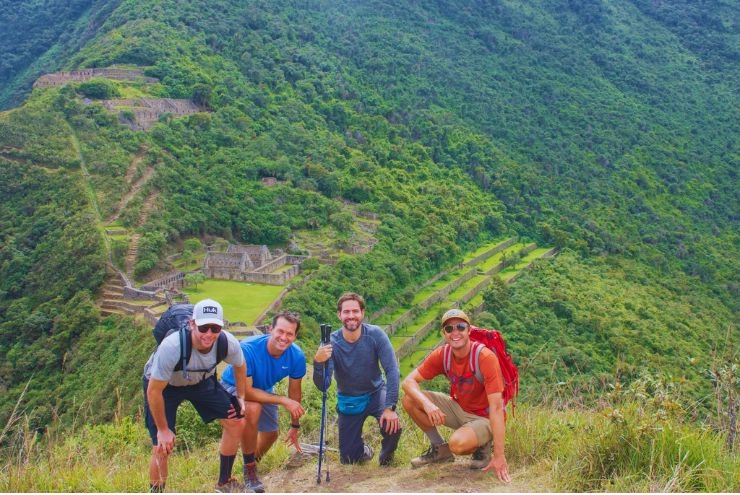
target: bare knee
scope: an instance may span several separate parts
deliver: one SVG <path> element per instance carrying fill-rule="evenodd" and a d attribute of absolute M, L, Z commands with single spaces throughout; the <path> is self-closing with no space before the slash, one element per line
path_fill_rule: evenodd
<path fill-rule="evenodd" d="M 272 445 L 278 438 L 280 432 L 276 431 L 272 431 L 270 432 L 259 432 L 260 440 L 266 444 Z"/>
<path fill-rule="evenodd" d="M 450 437 L 448 443 L 452 453 L 458 455 L 465 455 L 473 452 L 478 446 L 478 440 L 476 434 L 471 428 L 463 426 L 455 431 Z"/>
<path fill-rule="evenodd" d="M 409 395 L 404 395 L 401 399 L 402 407 L 408 412 L 412 409 L 418 408 L 417 401 Z"/>
<path fill-rule="evenodd" d="M 154 446 L 152 450 L 151 458 L 151 462 L 158 464 L 166 464 L 169 457 L 169 453 L 163 451 Z"/>
<path fill-rule="evenodd" d="M 243 430 L 245 426 L 245 421 L 242 419 L 226 419 L 221 421 L 222 426 L 225 434 L 236 437 L 240 437 Z"/>

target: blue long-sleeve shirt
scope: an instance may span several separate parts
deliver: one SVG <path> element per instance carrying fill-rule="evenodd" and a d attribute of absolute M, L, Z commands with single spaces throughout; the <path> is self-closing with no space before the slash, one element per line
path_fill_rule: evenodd
<path fill-rule="evenodd" d="M 343 337 L 341 328 L 331 333 L 330 340 L 333 349 L 331 358 L 326 362 L 327 389 L 333 375 L 336 379 L 338 392 L 349 395 L 360 395 L 374 393 L 386 385 L 386 407 L 390 407 L 398 401 L 399 393 L 400 372 L 395 352 L 387 335 L 380 327 L 362 322 L 362 334 L 358 340 L 352 343 L 346 341 Z M 323 390 L 324 374 L 324 364 L 313 361 L 313 381 L 318 390 Z M 385 375 L 386 383 L 381 372 L 381 366 Z"/>

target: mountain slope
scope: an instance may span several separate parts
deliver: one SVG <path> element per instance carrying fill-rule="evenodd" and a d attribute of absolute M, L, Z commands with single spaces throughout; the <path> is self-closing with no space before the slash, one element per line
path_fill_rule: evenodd
<path fill-rule="evenodd" d="M 19 105 L 30 92 L 31 84 L 37 77 L 47 72 L 52 72 L 60 68 L 62 63 L 88 41 L 108 14 L 122 1 L 112 0 L 92 2 L 88 0 L 75 0 L 64 2 L 33 0 L 0 0 L 0 80 L 0 110 Z"/>
<path fill-rule="evenodd" d="M 513 349 L 526 360 L 548 341 L 547 361 L 532 360 L 530 377 L 572 379 L 603 386 L 606 375 L 623 376 L 619 362 L 648 362 L 650 372 L 668 371 L 681 377 L 685 355 L 697 356 L 706 369 L 714 347 L 728 331 L 737 336 L 737 78 L 736 4 L 717 1 L 701 5 L 603 1 L 586 5 L 568 0 L 529 2 L 341 2 L 139 1 L 99 3 L 94 11 L 81 2 L 62 16 L 71 27 L 99 14 L 87 34 L 54 43 L 45 52 L 59 54 L 53 66 L 68 69 L 136 64 L 159 82 L 101 86 L 129 97 L 189 98 L 204 110 L 187 117 L 162 116 L 149 131 L 132 131 L 81 84 L 35 91 L 22 106 L 0 115 L 0 166 L 12 179 L 1 182 L 0 276 L 0 379 L 4 388 L 16 392 L 33 374 L 47 376 L 36 395 L 75 383 L 68 365 L 92 362 L 97 348 L 64 322 L 94 316 L 88 296 L 101 286 L 106 256 L 101 220 L 114 215 L 141 238 L 134 276 L 141 282 L 166 265 L 167 250 L 185 237 L 221 238 L 286 247 L 294 231 L 332 226 L 340 233 L 348 228 L 344 202 L 380 219 L 374 250 L 320 268 L 309 282 L 288 294 L 284 304 L 302 311 L 307 324 L 302 340 L 312 346 L 319 321 L 331 321 L 335 299 L 344 289 L 362 292 L 373 309 L 412 294 L 417 283 L 460 259 L 481 242 L 505 234 L 517 234 L 573 252 L 536 277 L 541 289 L 513 287 L 505 300 L 489 300 L 490 322 L 513 330 Z M 141 199 L 117 210 L 131 187 L 125 176 L 135 158 L 152 173 L 141 195 L 157 192 L 158 202 L 139 226 Z M 592 298 L 604 297 L 604 287 L 630 301 L 607 321 L 588 320 Z M 651 314 L 662 306 L 702 316 L 707 307 L 716 318 L 694 317 L 689 335 L 706 336 L 700 343 L 672 338 L 685 330 L 672 319 Z M 21 83 L 23 68 L 44 62 L 28 53 L 2 88 L 3 95 Z M 686 373 L 697 398 L 706 397 L 711 385 L 696 370 Z M 32 9 L 19 25 L 35 26 L 41 13 Z M 645 305 L 631 298 L 630 287 L 644 287 Z M 138 367 L 115 363 L 130 381 Z M 657 341 L 677 342 L 665 359 Z M 37 32 L 31 29 L 12 46 L 24 46 Z M 132 323 L 108 320 L 105 329 L 117 330 Z M 635 325 L 634 314 L 641 315 L 653 325 Z M 262 178 L 277 178 L 277 187 L 264 187 Z M 641 343 L 623 349 L 625 335 Z M 70 399 L 59 397 L 56 406 L 65 411 Z M 5 393 L 5 407 L 18 395 Z M 627 379 L 639 372 L 629 366 Z"/>

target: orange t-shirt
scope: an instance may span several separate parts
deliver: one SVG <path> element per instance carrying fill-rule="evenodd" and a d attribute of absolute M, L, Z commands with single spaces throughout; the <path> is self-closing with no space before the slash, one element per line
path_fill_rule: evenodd
<path fill-rule="evenodd" d="M 485 383 L 480 383 L 473 373 L 470 367 L 470 356 L 466 355 L 464 359 L 458 360 L 452 354 L 448 380 L 457 383 L 457 392 L 453 399 L 466 411 L 478 415 L 489 407 L 488 394 L 503 392 L 504 387 L 502 375 L 498 359 L 494 352 L 487 348 L 483 348 L 479 356 L 479 367 Z M 440 374 L 445 374 L 443 359 L 445 344 L 433 350 L 417 369 L 425 380 L 429 380 Z"/>

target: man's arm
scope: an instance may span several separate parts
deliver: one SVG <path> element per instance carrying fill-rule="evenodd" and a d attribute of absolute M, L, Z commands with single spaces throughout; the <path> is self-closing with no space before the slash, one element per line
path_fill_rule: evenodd
<path fill-rule="evenodd" d="M 331 343 L 319 346 L 313 361 L 313 371 L 312 376 L 314 384 L 320 391 L 324 391 L 325 387 L 328 390 L 330 384 L 333 371 L 333 364 L 331 358 L 333 351 Z"/>
<path fill-rule="evenodd" d="M 175 435 L 170 428 L 167 422 L 164 403 L 163 392 L 168 383 L 167 381 L 150 378 L 147 389 L 147 399 L 150 412 L 157 428 L 157 450 L 163 453 L 168 454 L 172 452 L 175 442 Z"/>
<path fill-rule="evenodd" d="M 246 362 L 244 362 L 239 366 L 233 366 L 234 376 L 235 380 L 236 396 L 238 400 L 242 410 L 242 415 L 246 409 L 245 399 L 247 391 L 247 376 L 246 378 L 247 369 Z"/>
<path fill-rule="evenodd" d="M 302 378 L 289 378 L 288 391 L 288 398 L 284 398 L 290 403 L 284 405 L 291 414 L 291 426 L 286 437 L 285 442 L 293 445 L 298 452 L 302 452 L 298 438 L 300 427 L 299 419 L 306 413 L 301 405 L 302 393 Z"/>
<path fill-rule="evenodd" d="M 283 404 L 291 413 L 292 420 L 296 423 L 305 412 L 301 405 L 302 395 L 302 378 L 289 378 L 288 395 L 289 400 L 296 403 L 290 406 Z"/>
<path fill-rule="evenodd" d="M 399 391 L 400 373 L 397 358 L 395 352 L 389 339 L 385 333 L 380 330 L 382 339 L 378 358 L 385 374 L 386 382 L 386 395 L 383 413 L 379 419 L 380 427 L 384 429 L 388 434 L 395 434 L 401 427 L 399 416 L 392 406 L 397 404 L 399 397 Z"/>
<path fill-rule="evenodd" d="M 427 396 L 421 388 L 420 384 L 427 380 L 419 373 L 418 368 L 412 371 L 402 382 L 402 388 L 405 394 L 411 398 L 416 408 L 422 411 L 427 416 L 415 417 L 414 420 L 422 429 L 444 424 L 446 416 Z"/>
<path fill-rule="evenodd" d="M 485 471 L 494 470 L 500 480 L 504 482 L 510 482 L 511 480 L 505 455 L 505 414 L 502 393 L 498 392 L 487 395 L 489 406 L 489 418 L 492 434 L 493 432 L 493 451 L 491 461 L 483 470 Z"/>
<path fill-rule="evenodd" d="M 253 382 L 252 377 L 246 377 L 247 386 L 246 387 L 246 400 L 253 402 L 276 404 L 281 405 L 287 409 L 290 413 L 293 421 L 297 421 L 305 412 L 300 404 L 301 398 L 301 379 L 289 379 L 289 384 L 288 397 L 267 392 L 258 388 L 253 387 Z"/>
<path fill-rule="evenodd" d="M 379 353 L 378 358 L 385 374 L 386 382 L 386 406 L 390 406 L 397 403 L 399 396 L 399 390 L 400 374 L 397 357 L 390 341 L 386 334 L 379 329 L 381 338 L 379 348 Z"/>

